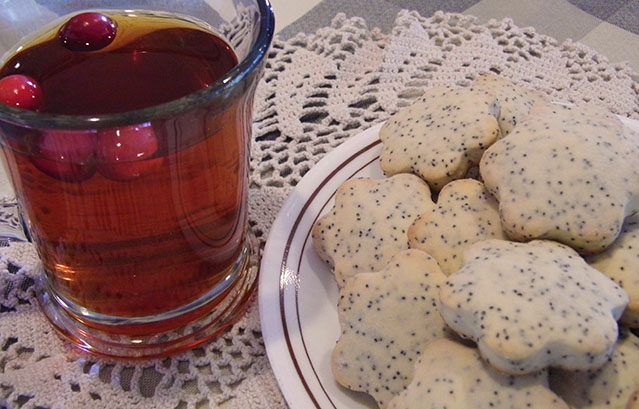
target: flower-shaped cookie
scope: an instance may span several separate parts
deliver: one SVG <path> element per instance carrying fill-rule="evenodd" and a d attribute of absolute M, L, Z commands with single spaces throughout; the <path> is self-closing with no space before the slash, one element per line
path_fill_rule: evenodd
<path fill-rule="evenodd" d="M 446 279 L 433 258 L 418 250 L 406 250 L 394 256 L 385 269 L 379 272 L 362 273 L 348 279 L 345 286 L 340 290 L 338 313 L 342 334 L 332 354 L 332 367 L 335 378 L 341 384 L 353 390 L 366 392 L 375 398 L 381 408 L 385 407 L 392 397 L 403 390 L 411 381 L 415 363 L 424 347 L 434 340 L 452 335 L 437 311 L 437 299 L 440 287 Z"/>
<path fill-rule="evenodd" d="M 500 113 L 498 118 L 499 126 L 501 130 L 502 137 L 507 136 L 519 122 L 527 116 L 534 105 L 547 103 L 547 99 L 540 93 L 526 89 L 495 75 L 482 75 L 473 82 L 472 87 L 487 91 L 495 96 L 500 106 Z"/>
<path fill-rule="evenodd" d="M 550 374 L 550 385 L 553 390 L 575 409 L 631 408 L 632 404 L 637 405 L 635 390 L 639 391 L 639 338 L 631 333 L 626 329 L 621 329 L 620 337 L 615 350 L 607 363 L 600 369 L 594 372 L 578 371 L 552 370 Z"/>
<path fill-rule="evenodd" d="M 455 89 L 447 87 L 437 87 L 429 90 L 415 103 L 402 109 L 390 118 L 383 126 L 380 131 L 383 148 L 380 158 L 380 166 L 389 175 L 410 172 L 422 177 L 434 190 L 439 190 L 450 181 L 464 177 L 469 169 L 478 163 L 484 151 L 501 136 L 497 118 L 499 114 L 499 105 L 495 97 L 487 92 L 470 87 Z"/>
<path fill-rule="evenodd" d="M 511 374 L 531 373 L 547 367 L 560 367 L 573 370 L 595 369 L 601 367 L 612 353 L 617 337 L 617 321 L 628 302 L 628 296 L 617 284 L 590 266 L 572 249 L 556 242 L 536 240 L 526 244 L 497 240 L 488 240 L 475 244 L 465 251 L 463 267 L 449 277 L 440 294 L 440 314 L 452 329 L 476 342 L 484 359 L 498 369 Z"/>
<path fill-rule="evenodd" d="M 582 254 L 589 254 L 601 251 L 613 242 L 619 233 L 624 219 L 639 207 L 639 147 L 628 138 L 620 121 L 606 111 L 588 106 L 570 107 L 555 105 L 534 106 L 529 116 L 516 127 L 510 135 L 491 146 L 485 153 L 480 164 L 480 172 L 487 189 L 498 199 L 503 229 L 514 240 L 525 241 L 537 238 L 558 240 L 574 248 Z"/>
<path fill-rule="evenodd" d="M 441 409 L 521 409 L 525 408 L 554 409 L 569 409 L 568 405 L 547 388 L 548 376 L 545 370 L 532 374 L 517 376 L 502 373 L 487 365 L 481 358 L 476 348 L 466 346 L 454 341 L 443 339 L 431 343 L 424 350 L 416 366 L 413 381 L 404 391 L 391 401 L 388 407 L 392 409 L 436 408 Z"/>
<path fill-rule="evenodd" d="M 395 254 L 408 248 L 407 230 L 415 219 L 435 206 L 428 185 L 416 176 L 409 174 L 400 174 L 390 178 L 377 180 L 367 179 L 350 179 L 337 190 L 334 208 L 317 221 L 312 230 L 312 236 L 315 247 L 320 257 L 332 266 L 338 285 L 342 286 L 345 279 L 359 272 L 369 272 L 381 270 Z"/>
<path fill-rule="evenodd" d="M 636 214 L 626 219 L 619 236 L 614 243 L 603 252 L 586 258 L 586 261 L 592 266 L 605 274 L 622 287 L 629 295 L 629 303 L 623 315 L 620 320 L 621 323 L 632 328 L 639 328 L 639 214 Z"/>
<path fill-rule="evenodd" d="M 444 274 L 449 275 L 458 270 L 462 264 L 462 254 L 464 249 L 477 242 L 488 239 L 507 239 L 502 229 L 496 200 L 490 195 L 481 182 L 471 179 L 461 179 L 449 183 L 440 192 L 437 203 L 437 207 L 419 217 L 411 226 L 408 231 L 409 247 L 422 250 L 433 256 L 439 264 Z"/>

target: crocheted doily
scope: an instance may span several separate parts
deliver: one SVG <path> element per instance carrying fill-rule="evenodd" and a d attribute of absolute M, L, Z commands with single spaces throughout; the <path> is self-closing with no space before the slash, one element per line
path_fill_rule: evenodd
<path fill-rule="evenodd" d="M 470 16 L 439 13 L 426 19 L 413 12 L 401 11 L 390 35 L 368 27 L 362 19 L 336 16 L 331 27 L 323 28 L 313 35 L 300 35 L 285 42 L 275 39 L 267 60 L 266 71 L 256 93 L 256 98 L 250 203 L 251 224 L 262 246 L 279 209 L 292 188 L 316 162 L 344 140 L 381 121 L 422 93 L 425 88 L 446 84 L 466 85 L 480 74 L 493 72 L 526 87 L 537 89 L 560 101 L 595 101 L 618 114 L 639 119 L 639 77 L 625 64 L 614 64 L 584 45 L 568 41 L 562 44 L 529 28 L 519 28 L 508 19 L 480 25 Z M 39 260 L 29 243 L 15 243 L 0 249 L 0 404 L 10 408 L 165 408 L 193 409 L 223 407 L 240 409 L 286 407 L 268 363 L 260 331 L 258 311 L 254 302 L 248 313 L 229 331 L 204 346 L 173 357 L 141 362 L 109 361 L 81 354 L 57 337 L 37 307 L 33 292 L 34 272 Z"/>

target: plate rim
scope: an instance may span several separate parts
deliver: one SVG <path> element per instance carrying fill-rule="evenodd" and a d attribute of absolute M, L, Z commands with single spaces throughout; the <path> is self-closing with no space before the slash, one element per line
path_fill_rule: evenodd
<path fill-rule="evenodd" d="M 285 270 L 286 262 L 290 250 L 295 229 L 299 224 L 313 199 L 322 189 L 324 185 L 344 167 L 359 155 L 381 144 L 379 137 L 379 130 L 384 123 L 378 123 L 351 137 L 335 148 L 312 167 L 309 171 L 293 189 L 282 206 L 270 230 L 263 253 L 260 270 L 260 277 L 258 289 L 258 304 L 263 337 L 268 359 L 281 391 L 290 408 L 312 408 L 323 409 L 317 401 L 302 375 L 301 370 L 292 354 L 291 340 L 286 327 L 284 296 L 285 287 L 293 285 L 296 295 L 299 288 L 299 283 L 289 281 L 290 277 Z M 286 345 L 279 345 L 275 337 L 284 335 Z M 277 280 L 277 303 L 273 303 L 273 294 Z M 275 279 L 267 273 L 274 270 L 274 265 L 278 265 Z M 295 383 L 285 374 L 296 374 Z M 335 160 L 347 155 L 345 159 L 336 161 L 338 166 L 334 166 Z M 323 177 L 322 183 L 317 184 L 315 179 Z M 284 357 L 280 356 L 282 352 L 289 352 Z"/>

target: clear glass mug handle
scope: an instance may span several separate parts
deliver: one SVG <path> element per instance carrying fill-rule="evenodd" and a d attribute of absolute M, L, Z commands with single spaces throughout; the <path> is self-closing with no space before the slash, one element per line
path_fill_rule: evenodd
<path fill-rule="evenodd" d="M 19 210 L 18 204 L 15 202 L 8 202 L 4 203 L 0 203 L 0 246 L 7 246 L 10 242 L 17 241 L 30 241 Z"/>

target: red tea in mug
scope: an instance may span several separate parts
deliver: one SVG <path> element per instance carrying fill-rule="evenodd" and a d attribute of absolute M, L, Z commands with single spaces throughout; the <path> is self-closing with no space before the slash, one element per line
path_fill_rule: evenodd
<path fill-rule="evenodd" d="M 180 116 L 119 127 L 88 131 L 28 129 L 3 125 L 5 158 L 31 234 L 54 292 L 78 306 L 106 316 L 138 317 L 161 314 L 197 300 L 225 279 L 243 247 L 247 224 L 248 154 L 250 114 L 249 96 L 242 96 L 227 108 L 203 105 Z M 105 11 L 116 33 L 97 49 L 74 49 L 72 36 L 63 36 L 65 28 L 58 26 L 24 45 L 4 62 L 0 78 L 15 74 L 28 75 L 40 85 L 42 96 L 39 112 L 72 115 L 100 115 L 138 110 L 175 100 L 212 84 L 238 63 L 232 49 L 215 34 L 188 20 L 153 14 Z"/>

